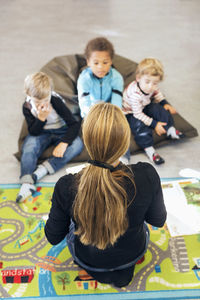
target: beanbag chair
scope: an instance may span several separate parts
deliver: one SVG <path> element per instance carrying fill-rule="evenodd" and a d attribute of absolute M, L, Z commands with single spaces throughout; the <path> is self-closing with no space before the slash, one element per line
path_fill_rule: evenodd
<path fill-rule="evenodd" d="M 54 58 L 41 68 L 41 71 L 46 73 L 53 79 L 54 85 L 54 90 L 61 95 L 64 99 L 68 108 L 70 109 L 74 116 L 78 119 L 80 119 L 80 114 L 78 102 L 77 87 L 76 87 L 79 74 L 86 65 L 86 61 L 83 54 L 76 54 L 74 55 L 59 56 Z M 124 81 L 125 88 L 129 83 L 135 79 L 135 72 L 137 65 L 137 63 L 119 55 L 115 55 L 113 61 L 113 66 L 120 72 L 123 77 Z M 178 114 L 173 115 L 175 127 L 186 135 L 184 136 L 190 138 L 193 137 L 198 136 L 197 130 L 188 122 L 180 115 Z M 20 160 L 21 154 L 21 150 L 23 142 L 28 132 L 26 122 L 24 119 L 21 129 L 18 141 L 18 152 L 14 154 L 17 159 Z M 160 136 L 156 135 L 154 131 L 153 135 L 154 139 L 154 144 L 156 147 L 170 142 L 164 135 Z M 73 159 L 72 161 L 85 161 L 89 159 L 88 153 L 85 148 L 84 148 L 81 154 Z M 131 154 L 141 151 L 139 147 L 135 142 L 133 135 L 131 135 L 130 148 Z M 53 150 L 53 146 L 51 146 L 45 150 L 39 160 L 41 162 L 51 156 Z M 80 137 L 81 135 L 81 129 L 80 131 Z"/>

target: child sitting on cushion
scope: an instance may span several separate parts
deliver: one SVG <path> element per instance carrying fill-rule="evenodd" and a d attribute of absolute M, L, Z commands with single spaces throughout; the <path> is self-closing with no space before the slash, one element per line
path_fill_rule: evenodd
<path fill-rule="evenodd" d="M 123 93 L 123 112 L 125 113 L 136 142 L 145 152 L 151 161 L 152 161 L 157 165 L 164 163 L 164 159 L 156 152 L 153 146 L 153 135 L 152 137 L 153 129 L 159 135 L 166 134 L 168 138 L 175 139 L 182 138 L 184 135 L 174 127 L 173 119 L 171 114 L 175 114 L 176 112 L 175 108 L 168 103 L 158 87 L 159 83 L 163 78 L 164 73 L 162 64 L 158 59 L 152 58 L 146 58 L 140 62 L 136 70 L 136 80 L 130 83 Z"/>
<path fill-rule="evenodd" d="M 70 160 L 81 152 L 83 148 L 83 143 L 78 135 L 80 127 L 80 122 L 77 122 L 70 111 L 65 104 L 63 99 L 59 95 L 52 91 L 52 81 L 45 73 L 37 72 L 26 77 L 24 85 L 25 89 L 26 97 L 23 107 L 23 111 L 27 124 L 29 133 L 25 139 L 22 147 L 21 164 L 21 172 L 20 179 L 21 187 L 16 199 L 16 202 L 20 202 L 32 194 L 36 190 L 35 183 L 48 174 L 52 174 L 54 173 L 66 165 Z M 52 156 L 41 164 L 37 166 L 38 159 L 41 155 L 50 145 L 55 145 Z"/>
<path fill-rule="evenodd" d="M 121 108 L 122 106 L 123 80 L 122 76 L 117 70 L 112 67 L 112 61 L 114 54 L 114 50 L 113 46 L 110 41 L 103 37 L 99 37 L 89 41 L 86 47 L 85 51 L 85 55 L 87 62 L 87 68 L 83 70 L 79 76 L 77 85 L 78 93 L 78 97 L 81 114 L 82 118 L 86 116 L 89 111 L 90 107 L 100 101 L 109 102 L 118 106 Z"/>

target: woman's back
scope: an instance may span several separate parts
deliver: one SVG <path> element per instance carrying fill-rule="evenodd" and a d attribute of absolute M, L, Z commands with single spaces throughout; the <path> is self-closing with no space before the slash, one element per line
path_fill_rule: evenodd
<path fill-rule="evenodd" d="M 108 246 L 104 251 L 90 245 L 84 245 L 80 240 L 78 236 L 75 237 L 75 248 L 76 254 L 84 263 L 97 267 L 104 267 L 111 268 L 118 265 L 124 264 L 134 259 L 143 251 L 146 237 L 144 222 L 145 221 L 154 226 L 163 227 L 166 217 L 166 212 L 163 200 L 162 193 L 160 186 L 160 180 L 158 175 L 154 168 L 149 163 L 137 163 L 137 164 L 129 166 L 134 175 L 136 190 L 136 195 L 133 202 L 132 200 L 135 194 L 135 188 L 128 178 L 125 183 L 128 196 L 128 207 L 127 212 L 129 225 L 126 231 L 116 242 L 113 246 Z M 51 211 L 51 217 L 48 221 L 46 228 L 46 233 L 51 243 L 55 244 L 64 238 L 67 233 L 67 224 L 73 216 L 72 209 L 77 189 L 77 175 L 66 175 L 59 180 L 56 186 L 54 193 L 53 202 L 55 207 L 60 207 L 63 217 L 63 221 L 61 222 L 62 218 L 60 218 L 60 229 L 54 221 L 58 212 L 54 210 L 54 215 Z M 51 231 L 47 232 L 48 228 L 55 228 L 56 226 L 58 232 L 63 232 L 64 235 L 60 238 L 58 234 L 54 235 Z M 129 172 L 129 168 L 121 164 L 120 164 L 123 169 L 125 168 Z"/>
<path fill-rule="evenodd" d="M 52 207 L 45 228 L 47 239 L 53 244 L 57 244 L 67 235 L 68 246 L 75 261 L 99 281 L 106 283 L 113 283 L 118 286 L 126 285 L 130 281 L 133 274 L 135 261 L 145 252 L 148 244 L 148 231 L 145 221 L 154 226 L 163 227 L 166 217 L 166 213 L 159 176 L 153 166 L 147 163 L 139 163 L 128 167 L 120 163 L 119 158 L 128 150 L 130 138 L 130 129 L 126 119 L 121 110 L 112 104 L 100 103 L 91 108 L 91 109 L 83 124 L 83 138 L 90 157 L 89 164 L 78 175 L 67 175 L 61 178 L 56 184 L 52 201 Z"/>

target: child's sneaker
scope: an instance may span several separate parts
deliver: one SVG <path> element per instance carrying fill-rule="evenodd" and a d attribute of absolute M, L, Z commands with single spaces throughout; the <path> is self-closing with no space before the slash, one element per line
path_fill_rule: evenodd
<path fill-rule="evenodd" d="M 185 137 L 185 134 L 180 131 L 176 129 L 176 134 L 179 138 L 180 139 Z"/>
<path fill-rule="evenodd" d="M 167 131 L 167 138 L 170 139 L 174 140 L 178 140 L 186 136 L 180 131 L 175 128 L 176 127 L 171 126 Z"/>
<path fill-rule="evenodd" d="M 153 156 L 153 162 L 157 165 L 163 164 L 165 162 L 163 158 L 157 153 L 154 153 Z"/>
<path fill-rule="evenodd" d="M 22 202 L 28 197 L 32 195 L 32 192 L 33 194 L 36 190 L 36 187 L 32 184 L 27 183 L 23 183 L 21 186 L 20 190 L 16 198 L 16 201 L 17 203 Z"/>
<path fill-rule="evenodd" d="M 146 154 L 147 154 L 148 158 L 152 161 L 157 165 L 159 165 L 165 162 L 163 158 L 162 157 L 161 158 L 159 154 L 155 152 L 155 150 L 153 146 L 149 146 L 151 147 L 148 147 L 144 149 Z"/>

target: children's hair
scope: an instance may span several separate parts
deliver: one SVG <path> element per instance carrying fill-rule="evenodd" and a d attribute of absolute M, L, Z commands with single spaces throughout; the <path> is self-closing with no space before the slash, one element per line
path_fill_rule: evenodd
<path fill-rule="evenodd" d="M 126 230 L 128 226 L 127 213 L 127 194 L 124 185 L 124 178 L 128 177 L 135 188 L 133 175 L 125 166 L 112 172 L 110 170 L 92 165 L 89 165 L 83 169 L 78 182 L 78 188 L 73 207 L 73 214 L 78 227 L 75 234 L 79 235 L 80 241 L 86 245 L 93 245 L 100 249 L 105 249 L 108 245 L 113 245 L 116 241 Z M 126 118 L 120 108 L 109 103 L 102 102 L 93 106 L 87 116 L 84 120 L 82 130 L 84 143 L 91 159 L 110 164 L 112 164 L 120 158 L 128 149 L 130 141 L 130 128 Z"/>
<path fill-rule="evenodd" d="M 36 98 L 40 100 L 45 98 L 49 96 L 51 92 L 53 86 L 52 79 L 46 74 L 42 72 L 37 72 L 32 74 L 31 74 L 26 77 L 24 83 L 24 88 L 26 95 Z"/>
<path fill-rule="evenodd" d="M 85 51 L 85 56 L 87 60 L 90 58 L 92 52 L 97 51 L 107 51 L 109 54 L 111 59 L 113 59 L 114 53 L 114 48 L 112 44 L 109 40 L 104 37 L 100 37 L 90 40 L 86 46 Z"/>
<path fill-rule="evenodd" d="M 161 81 L 162 79 L 163 81 L 164 73 L 162 64 L 158 59 L 152 58 L 144 58 L 138 65 L 136 71 L 136 76 L 138 75 L 139 77 L 147 74 L 153 76 L 159 76 Z"/>

